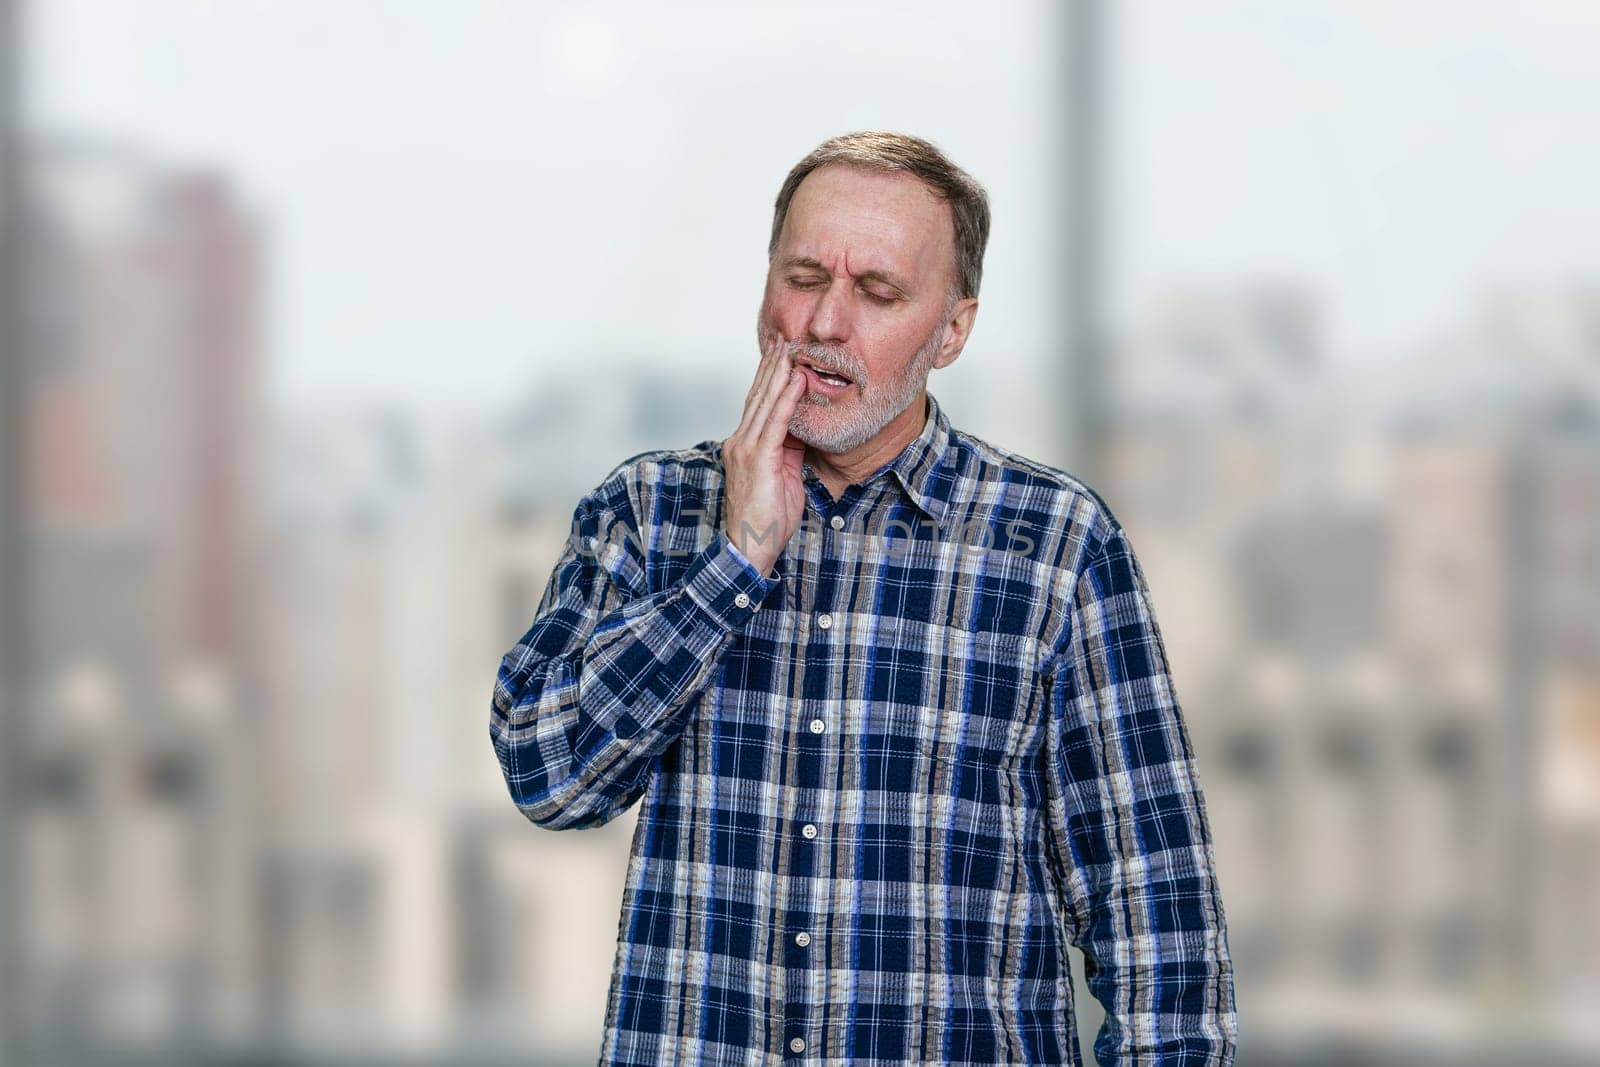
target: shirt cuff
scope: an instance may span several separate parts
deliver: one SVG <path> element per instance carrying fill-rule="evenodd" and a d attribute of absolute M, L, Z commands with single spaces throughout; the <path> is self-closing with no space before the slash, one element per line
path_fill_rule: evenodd
<path fill-rule="evenodd" d="M 686 593 L 699 607 L 728 629 L 738 628 L 748 623 L 767 595 L 780 584 L 781 578 L 763 576 L 751 562 L 739 552 L 725 531 L 719 530 L 715 538 L 687 569 L 684 579 Z"/>

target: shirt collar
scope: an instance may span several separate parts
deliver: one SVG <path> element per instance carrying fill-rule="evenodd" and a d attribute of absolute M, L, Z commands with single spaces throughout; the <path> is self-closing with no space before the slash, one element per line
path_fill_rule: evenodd
<path fill-rule="evenodd" d="M 945 469 L 952 442 L 952 427 L 934 395 L 926 391 L 925 420 L 921 433 L 907 445 L 898 456 L 855 484 L 869 485 L 889 476 L 898 483 L 911 503 L 932 520 L 936 526 L 942 525 L 956 478 Z M 804 468 L 807 480 L 817 477 L 807 462 Z"/>
<path fill-rule="evenodd" d="M 950 422 L 932 393 L 925 394 L 927 416 L 922 432 L 887 466 L 911 501 L 937 525 L 942 523 L 949 506 L 954 479 L 945 469 L 945 460 L 950 449 L 952 432 Z"/>

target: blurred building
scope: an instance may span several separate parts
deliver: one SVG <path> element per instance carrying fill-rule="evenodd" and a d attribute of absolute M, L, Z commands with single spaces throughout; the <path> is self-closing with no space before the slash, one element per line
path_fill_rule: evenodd
<path fill-rule="evenodd" d="M 254 801 L 249 785 L 253 533 L 260 517 L 253 487 L 261 451 L 258 230 L 225 182 L 210 173 L 174 171 L 122 145 L 53 141 L 30 145 L 23 224 L 29 247 L 24 330 L 29 390 L 26 437 L 31 683 L 24 733 L 31 771 L 19 820 L 26 880 L 15 901 L 23 934 L 24 1045 L 181 1048 L 240 1040 L 254 1022 Z"/>
<path fill-rule="evenodd" d="M 1114 366 L 1107 487 L 1150 573 L 1210 799 L 1247 1035 L 1264 1052 L 1332 1046 L 1378 1054 L 1480 1055 L 1520 1038 L 1527 1056 L 1573 1047 L 1600 1050 L 1588 1010 L 1596 991 L 1600 767 L 1600 573 L 1600 406 L 1600 336 L 1597 293 L 1538 293 L 1490 301 L 1480 328 L 1428 357 L 1384 369 L 1329 362 L 1320 349 L 1315 300 L 1280 284 L 1177 291 L 1149 312 Z"/>
<path fill-rule="evenodd" d="M 496 664 L 531 624 L 581 497 L 622 460 L 647 448 L 685 446 L 715 435 L 738 399 L 719 383 L 624 373 L 589 359 L 589 374 L 613 375 L 614 389 L 595 389 L 592 376 L 556 381 L 491 420 L 454 421 L 377 405 L 284 411 L 277 425 L 269 563 L 278 580 L 264 593 L 270 615 L 263 740 L 267 905 L 266 999 L 272 1044 L 311 1058 L 336 1055 L 497 1060 L 529 1055 L 545 1062 L 585 1062 L 598 1052 L 634 812 L 595 832 L 560 835 L 531 826 L 511 806 L 486 734 Z"/>

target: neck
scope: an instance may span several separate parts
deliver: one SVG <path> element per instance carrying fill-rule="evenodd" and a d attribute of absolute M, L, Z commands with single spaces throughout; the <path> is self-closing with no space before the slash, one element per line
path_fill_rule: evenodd
<path fill-rule="evenodd" d="M 904 410 L 887 424 L 875 436 L 845 453 L 830 453 L 808 446 L 805 455 L 806 460 L 828 489 L 832 497 L 837 500 L 848 486 L 871 474 L 896 457 L 919 435 L 927 423 L 926 392 L 924 388 Z"/>

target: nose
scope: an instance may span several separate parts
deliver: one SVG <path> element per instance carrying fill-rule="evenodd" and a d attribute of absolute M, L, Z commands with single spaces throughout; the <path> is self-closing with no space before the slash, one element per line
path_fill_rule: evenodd
<path fill-rule="evenodd" d="M 841 344 L 848 341 L 850 333 L 850 309 L 849 304 L 851 281 L 847 278 L 843 279 L 835 278 L 818 294 L 807 324 L 807 332 L 810 339 L 816 342 Z"/>

